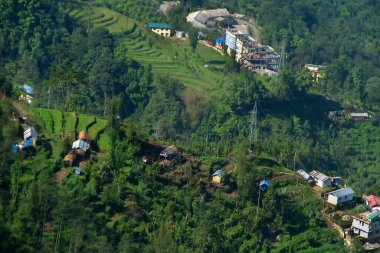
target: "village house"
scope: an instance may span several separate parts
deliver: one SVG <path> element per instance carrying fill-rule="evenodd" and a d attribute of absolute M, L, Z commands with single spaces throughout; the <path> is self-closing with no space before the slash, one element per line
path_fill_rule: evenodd
<path fill-rule="evenodd" d="M 221 170 L 217 170 L 212 176 L 212 182 L 216 184 L 220 184 L 224 183 L 226 174 Z"/>
<path fill-rule="evenodd" d="M 366 204 L 371 211 L 376 211 L 380 212 L 380 198 L 374 195 L 368 195 L 370 196 L 365 196 L 364 199 Z"/>
<path fill-rule="evenodd" d="M 315 170 L 309 173 L 309 174 L 314 181 L 316 185 L 322 188 L 329 187 L 333 186 L 332 185 L 331 178 L 328 176 L 322 173 Z"/>
<path fill-rule="evenodd" d="M 299 169 L 297 172 L 299 175 L 305 179 L 305 181 L 310 182 L 308 181 L 313 181 L 308 173 L 303 170 Z"/>
<path fill-rule="evenodd" d="M 221 9 L 207 10 L 203 10 L 190 13 L 186 18 L 187 22 L 191 23 L 194 28 L 201 29 L 206 29 L 212 27 L 213 27 L 218 23 L 223 26 L 227 27 L 231 26 L 236 22 L 233 17 L 228 11 L 227 9 L 223 8 Z"/>
<path fill-rule="evenodd" d="M 173 159 L 176 155 L 177 157 L 178 151 L 176 147 L 172 145 L 173 146 L 170 146 L 166 148 L 162 151 L 161 150 L 160 157 L 161 158 L 162 158 L 166 160 L 168 160 Z"/>
<path fill-rule="evenodd" d="M 322 188 L 336 186 L 340 184 L 341 180 L 341 178 L 339 177 L 330 177 L 318 171 L 314 170 L 308 174 L 310 175 L 310 176 L 314 181 L 316 185 Z"/>
<path fill-rule="evenodd" d="M 86 141 L 79 139 L 77 141 L 73 142 L 72 149 L 76 151 L 77 154 L 84 155 L 84 153 L 88 151 L 90 147 L 88 143 Z"/>
<path fill-rule="evenodd" d="M 366 119 L 370 118 L 370 115 L 367 113 L 349 113 L 349 115 L 348 115 L 350 119 L 358 120 L 362 119 Z"/>
<path fill-rule="evenodd" d="M 345 187 L 347 188 L 343 188 L 327 193 L 326 195 L 327 203 L 331 204 L 336 206 L 344 203 L 352 201 L 354 196 L 354 191 L 349 187 Z"/>
<path fill-rule="evenodd" d="M 28 127 L 24 132 L 24 140 L 26 140 L 30 138 L 37 140 L 38 136 L 36 131 L 35 128 L 31 127 Z"/>
<path fill-rule="evenodd" d="M 379 213 L 375 212 L 367 212 L 369 211 L 353 215 L 352 216 L 353 220 L 352 223 L 351 228 L 354 235 L 357 235 L 368 240 L 368 241 L 372 241 L 378 239 L 380 236 L 380 220 Z"/>
<path fill-rule="evenodd" d="M 148 23 L 148 28 L 153 32 L 161 36 L 168 37 L 170 37 L 172 34 L 172 27 L 169 25 L 165 23 Z"/>
<path fill-rule="evenodd" d="M 324 77 L 324 71 L 327 67 L 328 66 L 318 65 L 311 64 L 307 64 L 306 63 L 305 68 L 307 68 L 310 73 L 312 73 L 315 82 L 320 82 L 318 81 Z"/>
<path fill-rule="evenodd" d="M 30 86 L 26 84 L 24 84 L 21 89 L 21 93 L 19 99 L 19 101 L 23 101 L 29 103 L 27 104 L 31 104 L 34 98 L 34 89 Z"/>
<path fill-rule="evenodd" d="M 246 33 L 237 29 L 233 28 L 226 31 L 226 44 L 228 47 L 228 51 L 230 54 L 233 49 L 236 53 L 235 60 L 244 66 L 249 68 L 253 71 L 261 75 L 276 75 L 280 67 L 280 61 L 281 57 L 272 47 L 268 46 L 264 46 L 257 42 L 254 38 L 250 36 Z"/>

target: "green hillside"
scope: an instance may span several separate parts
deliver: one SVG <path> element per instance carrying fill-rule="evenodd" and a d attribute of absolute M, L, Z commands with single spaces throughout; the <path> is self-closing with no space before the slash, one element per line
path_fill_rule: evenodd
<path fill-rule="evenodd" d="M 231 76 L 224 75 L 225 64 L 233 62 L 230 57 L 223 56 L 218 52 L 213 49 L 198 43 L 197 49 L 193 52 L 188 43 L 189 42 L 174 38 L 163 38 L 150 32 L 143 24 L 114 11 L 104 7 L 100 7 L 89 1 L 83 1 L 75 3 L 71 3 L 71 8 L 67 13 L 76 20 L 82 23 L 86 26 L 89 21 L 90 28 L 97 27 L 103 27 L 107 29 L 112 33 L 126 32 L 123 35 L 116 53 L 120 57 L 128 57 L 146 66 L 151 66 L 154 73 L 169 77 L 178 80 L 187 87 L 201 92 L 218 91 L 230 82 Z"/>

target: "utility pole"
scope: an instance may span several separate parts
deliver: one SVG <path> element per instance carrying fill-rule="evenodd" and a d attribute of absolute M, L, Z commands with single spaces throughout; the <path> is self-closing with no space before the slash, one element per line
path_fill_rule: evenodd
<path fill-rule="evenodd" d="M 160 124 L 159 120 L 154 128 L 154 132 L 153 136 L 157 139 L 159 139 L 160 135 L 159 137 L 159 122 Z"/>
<path fill-rule="evenodd" d="M 258 138 L 258 134 L 257 109 L 257 102 L 255 101 L 254 107 L 252 111 L 250 112 L 251 116 L 251 118 L 249 122 L 250 124 L 249 142 L 250 147 L 255 142 L 257 142 Z"/>
<path fill-rule="evenodd" d="M 296 153 L 297 155 L 296 150 L 293 158 L 293 171 L 295 171 L 296 163 L 295 165 L 296 161 Z"/>
<path fill-rule="evenodd" d="M 48 109 L 50 109 L 50 96 L 51 92 L 51 88 L 49 85 L 48 92 L 48 107 L 47 105 Z"/>

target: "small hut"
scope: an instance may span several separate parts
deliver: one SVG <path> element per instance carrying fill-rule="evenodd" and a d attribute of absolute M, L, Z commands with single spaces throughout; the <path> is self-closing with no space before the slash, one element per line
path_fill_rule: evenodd
<path fill-rule="evenodd" d="M 72 149 L 77 151 L 75 152 L 78 154 L 83 155 L 88 151 L 90 147 L 88 143 L 80 139 L 76 140 L 78 141 L 73 142 Z"/>
<path fill-rule="evenodd" d="M 24 132 L 24 140 L 26 140 L 30 138 L 38 139 L 37 138 L 38 136 L 36 131 L 35 128 L 31 127 L 27 128 Z"/>
<path fill-rule="evenodd" d="M 212 176 L 212 182 L 217 184 L 221 184 L 225 182 L 225 178 L 226 174 L 221 170 L 217 170 Z"/>
<path fill-rule="evenodd" d="M 70 166 L 72 166 L 74 162 L 76 159 L 76 155 L 75 151 L 71 150 L 64 158 L 64 163 Z"/>
<path fill-rule="evenodd" d="M 83 130 L 83 132 L 82 130 L 79 134 L 79 139 L 85 141 L 89 143 L 90 142 L 90 138 L 88 133 L 87 132 Z"/>
<path fill-rule="evenodd" d="M 166 159 L 164 160 L 169 160 L 174 158 L 177 154 L 178 153 L 178 149 L 173 145 L 171 146 L 170 146 L 166 148 L 160 153 L 160 157 Z"/>

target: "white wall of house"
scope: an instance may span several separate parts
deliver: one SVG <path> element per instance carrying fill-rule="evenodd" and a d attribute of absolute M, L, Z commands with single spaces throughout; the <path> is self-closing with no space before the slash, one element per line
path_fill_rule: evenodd
<path fill-rule="evenodd" d="M 361 237 L 365 238 L 369 240 L 372 240 L 380 237 L 380 221 L 370 222 L 364 222 L 358 219 L 353 218 L 352 227 L 354 234 L 355 234 Z"/>
<path fill-rule="evenodd" d="M 323 188 L 325 187 L 329 187 L 333 184 L 331 184 L 331 180 L 327 179 L 329 180 L 325 180 L 323 181 L 318 179 L 316 183 L 319 187 Z"/>
<path fill-rule="evenodd" d="M 333 194 L 329 194 L 328 197 L 327 202 L 331 204 L 336 205 L 353 200 L 353 194 L 349 194 L 341 197 L 334 196 Z"/>

